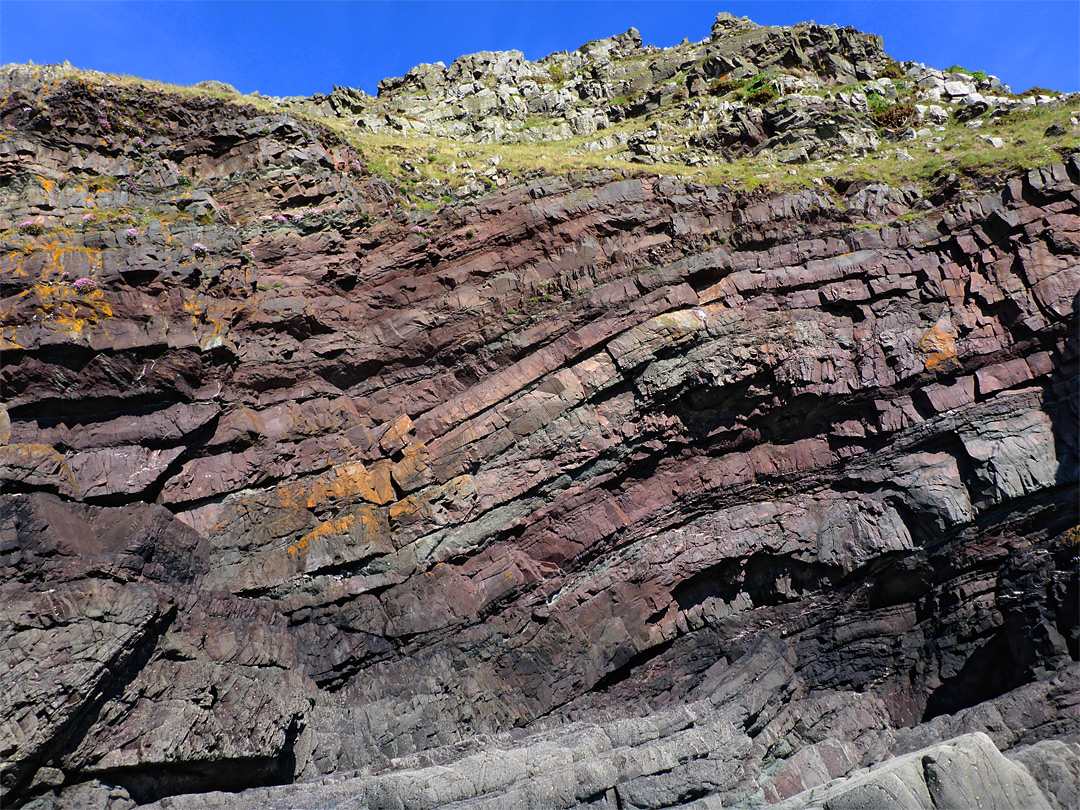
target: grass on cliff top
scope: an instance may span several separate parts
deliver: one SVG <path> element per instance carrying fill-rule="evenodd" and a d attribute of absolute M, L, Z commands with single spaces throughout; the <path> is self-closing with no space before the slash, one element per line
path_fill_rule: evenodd
<path fill-rule="evenodd" d="M 138 89 L 167 94 L 189 99 L 208 98 L 232 104 L 253 106 L 265 112 L 278 113 L 282 111 L 267 100 L 259 96 L 242 94 L 237 91 L 231 91 L 208 86 L 203 87 L 179 85 L 151 79 L 146 79 L 126 74 L 110 74 L 74 68 L 63 70 L 63 78 L 83 78 L 93 83 L 112 85 L 123 88 Z"/>
<path fill-rule="evenodd" d="M 1053 108 L 1041 108 L 1031 111 L 1018 111 L 975 129 L 951 123 L 944 132 L 934 134 L 944 139 L 938 145 L 929 145 L 924 142 L 884 143 L 875 153 L 851 162 L 845 169 L 850 168 L 849 176 L 870 180 L 881 180 L 894 185 L 906 182 L 922 182 L 943 171 L 970 177 L 991 177 L 1005 173 L 1033 168 L 1060 160 L 1063 154 L 1080 148 L 1080 137 L 1075 131 L 1060 137 L 1046 136 L 1044 131 L 1052 124 L 1062 122 L 1067 124 L 1070 112 L 1067 107 L 1060 106 Z M 987 137 L 999 139 L 1003 144 L 999 148 L 987 141 Z"/>
<path fill-rule="evenodd" d="M 882 181 L 894 186 L 909 183 L 923 184 L 943 171 L 969 177 L 988 177 L 1044 165 L 1061 159 L 1062 153 L 1080 149 L 1080 139 L 1075 130 L 1064 136 L 1050 138 L 1043 133 L 1053 123 L 1068 123 L 1070 108 L 1060 106 L 1016 112 L 975 129 L 956 123 L 933 135 L 943 139 L 937 144 L 926 141 L 896 142 L 883 140 L 878 150 L 862 157 L 837 157 L 801 165 L 781 165 L 767 158 L 754 158 L 707 167 L 691 166 L 681 162 L 646 164 L 612 158 L 626 147 L 597 152 L 582 150 L 583 144 L 595 140 L 605 132 L 563 141 L 485 144 L 451 141 L 428 137 L 409 137 L 355 133 L 334 119 L 322 121 L 362 151 L 372 171 L 404 186 L 406 190 L 436 178 L 447 188 L 462 182 L 460 170 L 465 161 L 481 173 L 492 167 L 488 159 L 499 157 L 498 170 L 517 176 L 538 170 L 557 175 L 597 169 L 624 170 L 632 175 L 661 174 L 704 183 L 749 189 L 762 188 L 778 191 L 806 187 L 825 175 L 857 180 Z M 998 148 L 985 140 L 986 136 L 1002 140 Z M 457 164 L 460 172 L 452 174 L 450 165 Z"/>
<path fill-rule="evenodd" d="M 463 162 L 481 173 L 492 168 L 491 159 L 498 159 L 498 169 L 514 176 L 538 170 L 555 175 L 598 168 L 630 170 L 640 172 L 649 168 L 640 164 L 619 160 L 604 160 L 604 156 L 611 153 L 585 152 L 574 155 L 574 141 L 487 144 L 451 141 L 429 137 L 408 137 L 377 134 L 366 134 L 349 139 L 364 153 L 371 171 L 397 180 L 438 179 L 444 183 L 460 182 L 461 177 L 450 172 L 450 168 L 454 163 L 461 169 Z M 411 173 L 401 165 L 406 160 L 416 168 Z"/>
<path fill-rule="evenodd" d="M 769 158 L 753 158 L 706 167 L 677 162 L 646 164 L 616 158 L 623 146 L 604 151 L 587 151 L 584 146 L 609 133 L 639 131 L 656 119 L 672 129 L 679 130 L 680 105 L 669 105 L 646 119 L 624 121 L 604 131 L 560 141 L 482 144 L 430 137 L 361 133 L 347 119 L 312 117 L 291 109 L 287 114 L 321 125 L 361 151 L 370 170 L 399 186 L 411 200 L 426 207 L 439 204 L 440 197 L 464 182 L 463 162 L 481 174 L 492 167 L 490 160 L 497 157 L 499 172 L 518 177 L 539 172 L 556 175 L 602 169 L 628 172 L 632 175 L 662 174 L 692 181 L 749 189 L 762 188 L 779 191 L 810 186 L 818 178 L 829 175 L 897 184 L 926 182 L 942 171 L 968 176 L 988 176 L 1036 167 L 1060 159 L 1060 153 L 1080 149 L 1080 139 L 1074 129 L 1062 137 L 1046 137 L 1045 130 L 1052 123 L 1067 123 L 1073 108 L 1062 105 L 1015 112 L 996 121 L 985 120 L 978 130 L 954 122 L 935 136 L 944 139 L 938 145 L 922 141 L 897 143 L 884 140 L 875 153 L 855 158 L 840 156 L 803 165 L 782 165 Z M 262 111 L 279 113 L 284 111 L 259 96 L 246 96 L 212 87 L 187 87 L 131 77 L 71 69 L 62 71 L 63 76 L 170 94 L 187 98 L 210 97 L 233 105 L 251 105 Z M 1001 139 L 1003 145 L 998 148 L 983 140 L 983 135 Z M 432 180 L 439 180 L 438 193 L 433 195 L 430 189 Z"/>

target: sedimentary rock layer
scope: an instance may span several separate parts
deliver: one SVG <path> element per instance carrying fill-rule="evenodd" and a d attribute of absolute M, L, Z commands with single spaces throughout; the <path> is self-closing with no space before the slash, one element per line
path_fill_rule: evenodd
<path fill-rule="evenodd" d="M 1080 288 L 1080 161 L 1076 157 L 962 191 L 837 182 L 777 195 L 610 172 L 535 179 L 439 211 L 406 212 L 388 184 L 354 167 L 362 155 L 315 125 L 242 107 L 69 82 L 50 87 L 23 81 L 4 102 L 4 242 L 2 612 L 4 801 L 80 807 L 160 800 L 168 806 L 307 806 L 458 807 L 728 807 L 785 799 L 866 766 L 970 732 L 986 732 L 1001 751 L 1022 746 L 1041 787 L 983 738 L 963 738 L 947 755 L 993 761 L 1012 791 L 1053 800 L 1053 768 L 1075 762 L 1075 751 L 1035 746 L 1077 736 L 1077 295 Z M 326 778 L 340 781 L 314 789 L 270 787 L 240 796 L 164 797 Z M 939 788 L 898 775 L 908 759 L 887 766 L 916 798 Z M 136 107 L 150 114 L 145 136 L 121 136 Z"/>

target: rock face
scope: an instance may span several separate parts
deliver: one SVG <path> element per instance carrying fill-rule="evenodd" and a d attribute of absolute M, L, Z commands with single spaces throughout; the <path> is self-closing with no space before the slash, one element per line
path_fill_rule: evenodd
<path fill-rule="evenodd" d="M 1077 315 L 1080 286 L 1080 157 L 958 189 L 837 182 L 779 195 L 605 171 L 535 178 L 461 204 L 411 214 L 347 143 L 302 116 L 10 68 L 0 113 L 4 296 L 0 459 L 5 495 L 0 525 L 3 802 L 38 807 L 484 807 L 865 807 L 1070 806 L 1078 758 Z M 533 70 L 514 54 L 482 54 L 387 81 L 386 94 Z M 859 75 L 881 55 L 878 40 L 807 29 L 804 57 Z M 718 61 L 728 36 L 769 45 L 775 36 L 722 16 L 706 51 Z M 633 31 L 578 51 L 584 61 L 639 47 Z"/>
<path fill-rule="evenodd" d="M 858 156 L 874 150 L 882 140 L 876 125 L 866 117 L 873 110 L 886 125 L 885 138 L 930 142 L 951 115 L 976 127 L 1010 111 L 1056 103 L 1055 96 L 1033 95 L 1017 97 L 995 77 L 954 68 L 944 72 L 913 62 L 897 63 L 885 54 L 881 38 L 846 28 L 808 23 L 790 27 L 762 26 L 721 12 L 708 39 L 664 49 L 644 45 L 637 29 L 531 62 L 519 51 L 487 52 L 463 56 L 451 64 L 421 64 L 403 76 L 380 81 L 377 98 L 345 86 L 310 98 L 271 99 L 280 107 L 348 122 L 362 132 L 436 137 L 476 143 L 544 143 L 577 139 L 579 151 L 615 150 L 610 157 L 645 164 L 683 163 L 693 166 L 712 166 L 760 153 L 784 164 Z"/>

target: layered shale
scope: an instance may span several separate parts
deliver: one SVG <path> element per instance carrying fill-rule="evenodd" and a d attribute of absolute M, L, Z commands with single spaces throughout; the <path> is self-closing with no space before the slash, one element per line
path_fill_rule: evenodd
<path fill-rule="evenodd" d="M 891 183 L 826 173 L 803 186 L 707 182 L 615 167 L 507 174 L 419 208 L 403 178 L 377 173 L 371 148 L 314 114 L 327 99 L 271 104 L 174 93 L 57 68 L 5 67 L 0 160 L 3 296 L 0 588 L 2 800 L 36 808 L 478 808 L 1025 807 L 1071 807 L 1079 768 L 1077 316 L 1080 290 L 1080 168 L 1074 124 L 1049 162 Z M 888 64 L 875 39 L 846 33 L 833 60 L 819 31 L 806 59 L 822 81 L 871 80 Z M 750 54 L 725 70 L 752 81 L 773 39 L 723 18 L 712 41 Z M 891 135 L 859 118 L 872 139 L 829 145 L 863 154 Z M 761 145 L 777 135 L 738 128 L 751 119 L 732 106 L 725 124 Z M 733 162 L 732 141 L 702 139 L 693 147 Z M 702 66 L 722 56 L 702 45 Z"/>

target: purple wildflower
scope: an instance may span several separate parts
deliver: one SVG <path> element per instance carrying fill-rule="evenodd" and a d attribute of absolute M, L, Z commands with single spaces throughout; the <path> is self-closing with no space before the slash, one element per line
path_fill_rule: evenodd
<path fill-rule="evenodd" d="M 87 222 L 96 221 L 96 216 L 90 213 L 86 213 L 82 218 L 83 222 Z"/>
<path fill-rule="evenodd" d="M 129 243 L 134 243 L 138 237 L 138 232 L 136 228 L 133 227 L 128 229 L 124 232 L 127 239 Z"/>
<path fill-rule="evenodd" d="M 285 223 L 289 220 L 282 214 L 279 214 L 273 217 L 274 221 L 281 223 Z"/>
<path fill-rule="evenodd" d="M 192 246 L 192 248 L 196 256 L 204 256 L 207 254 L 207 250 L 206 246 L 199 242 L 195 242 Z"/>
<path fill-rule="evenodd" d="M 97 282 L 93 278 L 79 278 L 74 281 L 74 287 L 79 292 L 87 292 L 97 288 Z"/>

